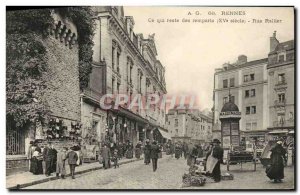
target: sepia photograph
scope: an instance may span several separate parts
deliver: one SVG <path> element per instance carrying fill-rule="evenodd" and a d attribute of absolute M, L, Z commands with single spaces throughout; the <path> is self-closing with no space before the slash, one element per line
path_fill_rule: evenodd
<path fill-rule="evenodd" d="M 130 190 L 145 191 L 163 190 L 170 191 L 223 191 L 227 190 L 296 191 L 296 128 L 296 71 L 295 66 L 296 8 L 292 6 L 142 6 L 91 6 L 32 7 L 6 6 L 5 17 L 6 70 L 5 75 L 6 175 L 6 188 L 10 191 L 22 191 L 87 190 L 104 191 L 111 190 L 126 191 Z"/>

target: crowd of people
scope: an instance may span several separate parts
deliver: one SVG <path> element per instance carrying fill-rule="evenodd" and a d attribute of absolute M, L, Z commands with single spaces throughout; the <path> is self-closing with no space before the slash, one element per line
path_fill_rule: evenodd
<path fill-rule="evenodd" d="M 73 146 L 68 149 L 67 147 L 63 147 L 58 151 L 54 148 L 53 144 L 49 142 L 46 146 L 42 146 L 36 141 L 31 141 L 28 151 L 29 167 L 29 171 L 35 175 L 39 175 L 44 174 L 48 177 L 52 175 L 52 173 L 56 173 L 56 176 L 65 179 L 66 171 L 66 160 L 70 168 L 70 172 L 73 179 L 75 178 L 75 167 L 82 164 L 82 154 L 80 150 L 80 146 L 77 144 Z"/>
<path fill-rule="evenodd" d="M 206 145 L 194 144 L 190 141 L 188 143 L 179 141 L 174 143 L 170 140 L 163 145 L 154 140 L 151 144 L 148 138 L 143 144 L 140 140 L 135 146 L 129 141 L 125 143 L 113 144 L 104 143 L 101 148 L 99 160 L 99 163 L 103 164 L 104 169 L 111 168 L 112 163 L 115 169 L 119 167 L 119 160 L 123 158 L 132 159 L 135 153 L 135 158 L 140 159 L 143 154 L 144 158 L 144 164 L 148 165 L 152 162 L 153 171 L 156 172 L 158 165 L 158 159 L 162 157 L 162 151 L 164 151 L 173 158 L 175 154 L 175 159 L 183 158 L 186 160 L 187 166 L 192 166 L 196 164 L 196 158 L 202 158 L 205 172 L 213 178 L 215 182 L 220 182 L 221 178 L 221 171 L 220 166 L 223 162 L 223 149 L 220 145 L 221 142 L 217 139 L 214 139 L 211 143 Z M 66 171 L 66 162 L 69 166 L 71 175 L 74 180 L 75 177 L 75 168 L 82 164 L 83 158 L 80 145 L 77 144 L 69 148 L 63 147 L 58 151 L 54 148 L 53 144 L 49 142 L 46 146 L 40 146 L 37 141 L 31 141 L 28 151 L 29 167 L 30 172 L 36 175 L 45 174 L 48 178 L 52 173 L 56 173 L 56 177 L 65 179 Z M 284 163 L 286 160 L 286 152 L 282 145 L 282 141 L 277 141 L 275 145 L 271 149 L 270 164 L 266 169 L 267 176 L 276 183 L 281 182 L 284 177 Z"/>

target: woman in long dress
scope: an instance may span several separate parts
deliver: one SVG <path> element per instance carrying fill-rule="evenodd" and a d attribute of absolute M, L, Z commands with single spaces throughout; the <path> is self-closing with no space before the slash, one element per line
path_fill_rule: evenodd
<path fill-rule="evenodd" d="M 142 145 L 140 141 L 139 141 L 135 147 L 135 157 L 138 159 L 140 159 Z"/>
<path fill-rule="evenodd" d="M 35 175 L 43 174 L 43 169 L 42 162 L 43 160 L 40 148 L 37 147 L 33 154 L 32 159 L 32 173 Z"/>
<path fill-rule="evenodd" d="M 284 148 L 282 146 L 282 141 L 278 141 L 275 145 L 270 151 L 272 152 L 271 155 L 271 163 L 270 167 L 267 168 L 266 172 L 268 177 L 276 183 L 281 182 L 284 177 L 284 161 L 286 158 L 286 152 Z"/>

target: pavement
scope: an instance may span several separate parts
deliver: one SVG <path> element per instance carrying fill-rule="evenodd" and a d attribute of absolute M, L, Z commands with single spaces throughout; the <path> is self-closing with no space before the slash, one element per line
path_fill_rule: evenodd
<path fill-rule="evenodd" d="M 240 165 L 231 165 L 229 173 L 234 174 L 234 180 L 222 181 L 216 184 L 212 179 L 208 178 L 206 184 L 200 187 L 183 187 L 182 182 L 182 175 L 186 172 L 188 172 L 188 167 L 184 159 L 177 159 L 164 155 L 162 159 L 158 159 L 158 168 L 156 172 L 153 172 L 152 165 L 146 165 L 141 161 L 136 161 L 121 165 L 116 169 L 113 168 L 105 170 L 96 170 L 77 175 L 75 180 L 70 178 L 55 180 L 26 187 L 24 190 L 43 190 L 47 189 L 52 190 L 58 190 L 69 189 L 74 190 L 78 189 L 85 190 L 107 190 L 114 189 L 141 190 L 145 189 L 152 190 L 161 190 L 165 189 L 172 190 L 218 190 L 227 189 L 231 190 L 238 189 L 252 189 L 261 190 L 265 189 L 274 190 L 278 189 L 281 190 L 285 189 L 288 190 L 294 188 L 294 167 L 285 167 L 285 177 L 282 183 L 273 183 L 266 176 L 264 167 L 260 164 L 257 165 L 257 170 L 253 171 L 253 163 L 245 163 L 241 169 Z M 226 172 L 226 165 L 221 165 L 222 174 Z"/>
<path fill-rule="evenodd" d="M 14 174 L 7 176 L 6 177 L 6 188 L 12 190 L 14 190 L 24 188 L 30 186 L 55 180 L 59 179 L 57 178 L 56 177 L 56 173 L 52 173 L 52 176 L 47 177 L 43 174 L 44 175 L 34 175 L 30 172 L 21 172 L 23 173 Z M 103 165 L 98 162 L 94 162 L 92 163 L 82 163 L 84 164 L 77 167 L 76 168 L 76 175 L 77 175 L 101 169 L 103 169 Z M 142 158 L 140 159 L 132 158 L 134 159 L 126 159 L 124 158 L 119 161 L 120 166 L 121 165 L 131 163 L 135 161 L 142 160 Z M 66 165 L 66 173 L 67 173 L 66 177 L 70 177 L 70 170 L 68 165 Z"/>

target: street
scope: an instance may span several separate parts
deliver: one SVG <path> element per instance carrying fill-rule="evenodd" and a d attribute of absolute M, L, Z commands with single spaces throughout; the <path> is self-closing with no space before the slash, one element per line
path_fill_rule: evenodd
<path fill-rule="evenodd" d="M 258 165 L 256 173 L 252 171 L 252 164 L 243 164 L 243 171 L 240 170 L 240 165 L 232 165 L 230 173 L 234 174 L 234 180 L 221 181 L 220 183 L 215 183 L 210 179 L 208 179 L 205 185 L 201 187 L 182 187 L 182 177 L 183 173 L 189 171 L 186 162 L 183 158 L 178 160 L 169 156 L 164 156 L 163 159 L 158 159 L 158 170 L 155 172 L 152 171 L 152 164 L 148 165 L 144 165 L 143 161 L 138 161 L 122 165 L 116 169 L 112 168 L 104 171 L 103 169 L 79 175 L 75 175 L 77 179 L 73 180 L 69 177 L 63 180 L 61 179 L 31 186 L 23 189 L 103 189 L 184 189 L 246 189 L 290 189 L 294 188 L 294 168 L 289 167 L 285 168 L 285 178 L 282 183 L 272 183 L 266 176 L 264 170 L 261 164 Z M 226 166 L 222 164 L 222 172 L 225 172 Z"/>

